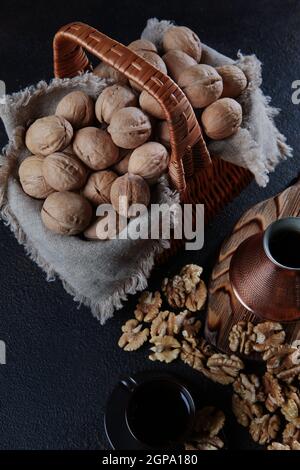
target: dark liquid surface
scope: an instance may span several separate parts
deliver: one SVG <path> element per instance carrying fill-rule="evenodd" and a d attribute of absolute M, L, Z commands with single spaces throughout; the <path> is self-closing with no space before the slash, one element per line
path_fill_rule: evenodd
<path fill-rule="evenodd" d="M 269 249 L 272 256 L 277 262 L 287 267 L 292 268 L 300 268 L 300 232 L 295 230 L 283 230 L 278 232 L 271 236 L 269 243 Z"/>
<path fill-rule="evenodd" d="M 157 446 L 176 442 L 186 432 L 189 422 L 189 417 L 190 407 L 187 399 L 180 387 L 166 381 L 157 380 L 143 385 L 135 391 L 130 401 L 128 411 L 128 422 L 130 427 L 136 438 L 142 442 L 151 446 Z"/>

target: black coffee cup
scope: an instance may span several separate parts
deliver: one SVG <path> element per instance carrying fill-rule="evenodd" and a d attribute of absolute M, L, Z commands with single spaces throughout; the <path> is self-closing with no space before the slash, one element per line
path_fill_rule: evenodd
<path fill-rule="evenodd" d="M 174 378 L 167 376 L 160 376 L 139 382 L 131 377 L 125 379 L 120 382 L 130 391 L 130 394 L 125 411 L 126 426 L 133 438 L 145 449 L 171 449 L 184 442 L 191 432 L 195 416 L 195 403 L 187 387 Z"/>

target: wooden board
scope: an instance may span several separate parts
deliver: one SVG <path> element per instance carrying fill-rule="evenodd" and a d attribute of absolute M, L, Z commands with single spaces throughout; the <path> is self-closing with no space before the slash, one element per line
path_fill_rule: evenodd
<path fill-rule="evenodd" d="M 264 231 L 273 222 L 278 219 L 290 216 L 300 216 L 300 179 L 297 183 L 278 195 L 263 202 L 257 204 L 245 213 L 235 226 L 231 235 L 223 244 L 216 264 L 212 273 L 209 289 L 209 295 L 208 306 L 205 330 L 205 334 L 208 341 L 220 350 L 227 353 L 230 352 L 228 345 L 228 336 L 234 324 L 241 320 L 251 321 L 256 324 L 260 321 L 256 316 L 245 309 L 239 302 L 232 291 L 229 279 L 229 268 L 232 256 L 240 244 L 246 239 L 252 235 Z M 299 321 L 285 324 L 285 328 L 288 342 L 296 339 L 300 339 L 300 319 Z M 258 359 L 257 354 L 252 356 L 247 356 L 253 359 Z"/>

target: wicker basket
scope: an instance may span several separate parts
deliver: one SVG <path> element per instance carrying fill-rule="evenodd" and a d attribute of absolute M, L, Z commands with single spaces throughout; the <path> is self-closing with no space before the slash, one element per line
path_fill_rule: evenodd
<path fill-rule="evenodd" d="M 247 170 L 209 155 L 201 130 L 192 107 L 185 95 L 175 82 L 169 77 L 165 75 L 125 46 L 83 23 L 75 22 L 62 27 L 55 36 L 53 44 L 54 52 L 54 69 L 55 77 L 60 78 L 73 77 L 92 68 L 84 49 L 120 72 L 146 90 L 158 101 L 164 110 L 169 127 L 171 148 L 171 155 L 169 167 L 169 178 L 171 186 L 179 192 L 182 203 L 205 203 L 205 211 L 206 221 L 210 219 L 252 181 L 252 174 Z M 163 261 L 183 245 L 183 240 L 173 240 L 170 249 L 165 251 L 158 261 Z"/>

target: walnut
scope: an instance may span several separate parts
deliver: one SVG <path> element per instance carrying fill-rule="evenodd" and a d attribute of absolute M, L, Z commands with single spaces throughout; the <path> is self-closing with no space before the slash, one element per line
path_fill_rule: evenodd
<path fill-rule="evenodd" d="M 233 383 L 235 379 L 238 375 L 240 371 L 244 368 L 244 364 L 238 357 L 233 355 L 229 356 L 222 354 L 217 353 L 208 358 L 207 363 L 207 369 L 202 371 L 204 375 L 208 378 L 213 381 L 221 384 L 226 385 Z"/>
<path fill-rule="evenodd" d="M 184 52 L 179 50 L 171 50 L 164 54 L 162 58 L 164 61 L 167 67 L 169 75 L 177 82 L 181 73 L 186 69 L 198 63 L 191 57 Z"/>
<path fill-rule="evenodd" d="M 169 154 L 166 148 L 161 144 L 157 142 L 147 142 L 134 150 L 131 155 L 128 166 L 128 172 L 134 174 L 138 175 L 142 177 L 151 185 L 157 183 L 158 179 L 167 171 L 169 162 Z"/>
<path fill-rule="evenodd" d="M 214 140 L 221 140 L 227 138 L 236 133 L 242 122 L 242 107 L 238 102 L 230 98 L 221 98 L 208 106 L 202 113 L 201 120 L 204 130 L 207 136 Z"/>
<path fill-rule="evenodd" d="M 84 188 L 82 193 L 94 206 L 98 206 L 101 204 L 110 204 L 110 193 L 113 182 L 117 179 L 118 175 L 110 170 L 103 170 L 91 174 Z"/>
<path fill-rule="evenodd" d="M 55 114 L 64 117 L 72 125 L 74 129 L 78 129 L 84 127 L 92 125 L 95 117 L 94 102 L 90 96 L 85 93 L 81 91 L 76 91 L 69 93 L 61 99 L 56 108 Z"/>
<path fill-rule="evenodd" d="M 192 57 L 196 62 L 200 62 L 202 52 L 202 48 L 200 40 L 198 36 L 190 29 L 186 27 L 182 26 L 173 26 L 166 30 L 163 36 L 163 48 L 165 52 L 172 50 L 179 50 L 184 52 L 188 55 Z"/>
<path fill-rule="evenodd" d="M 128 84 L 128 80 L 126 76 L 117 70 L 113 67 L 106 64 L 106 63 L 103 62 L 99 64 L 94 68 L 93 73 L 101 78 L 106 79 L 110 79 L 117 83 L 124 85 Z"/>
<path fill-rule="evenodd" d="M 24 192 L 30 196 L 39 199 L 44 199 L 54 191 L 54 190 L 46 181 L 44 177 L 42 169 L 44 160 L 44 157 L 40 156 L 33 156 L 28 157 L 24 159 L 20 165 L 19 169 L 19 173 L 20 183 Z"/>
<path fill-rule="evenodd" d="M 291 450 L 289 445 L 285 445 L 278 442 L 272 442 L 267 448 L 267 450 L 271 450 L 282 451 Z"/>
<path fill-rule="evenodd" d="M 201 280 L 197 286 L 187 295 L 185 305 L 190 311 L 195 312 L 201 310 L 204 306 L 206 302 L 207 296 L 207 289 L 205 284 L 203 280 Z"/>
<path fill-rule="evenodd" d="M 245 427 L 248 427 L 254 418 L 263 416 L 263 410 L 261 405 L 254 403 L 250 403 L 241 398 L 237 394 L 233 394 L 232 399 L 232 410 L 239 424 Z"/>
<path fill-rule="evenodd" d="M 241 373 L 238 378 L 234 381 L 233 386 L 234 391 L 244 400 L 250 403 L 255 403 L 258 401 L 264 401 L 264 395 L 261 389 L 260 379 L 254 374 L 248 375 Z"/>
<path fill-rule="evenodd" d="M 265 393 L 266 393 L 266 398 L 265 405 L 268 411 L 273 412 L 279 407 L 283 405 L 285 401 L 282 388 L 277 379 L 273 375 L 266 371 L 262 379 Z"/>
<path fill-rule="evenodd" d="M 26 145 L 32 154 L 46 156 L 58 151 L 65 149 L 71 141 L 73 136 L 73 129 L 70 123 L 62 117 L 53 115 L 53 116 L 44 117 L 37 120 L 28 128 L 25 139 Z"/>
<path fill-rule="evenodd" d="M 169 314 L 168 323 L 168 328 L 171 333 L 169 334 L 179 334 L 184 326 L 187 320 L 190 316 L 190 312 L 188 310 L 184 310 L 178 314 L 171 313 Z"/>
<path fill-rule="evenodd" d="M 183 267 L 180 272 L 180 275 L 184 283 L 185 290 L 188 294 L 189 293 L 197 286 L 200 281 L 202 273 L 203 273 L 203 268 L 197 265 L 193 264 L 188 264 Z"/>
<path fill-rule="evenodd" d="M 186 452 L 187 451 L 195 451 L 199 450 L 203 451 L 208 450 L 218 450 L 223 448 L 224 446 L 224 442 L 217 436 L 203 436 L 205 437 L 200 437 L 196 439 L 191 442 L 187 443 L 184 444 Z"/>
<path fill-rule="evenodd" d="M 159 142 L 166 147 L 169 148 L 171 147 L 170 138 L 169 123 L 165 120 L 158 122 L 156 128 L 156 137 Z"/>
<path fill-rule="evenodd" d="M 115 84 L 104 89 L 97 99 L 95 106 L 95 110 L 96 116 L 99 122 L 102 123 L 104 122 L 110 124 L 113 113 L 123 108 L 130 106 L 136 106 L 138 102 L 137 96 L 129 87 L 123 86 L 119 84 Z"/>
<path fill-rule="evenodd" d="M 295 387 L 290 387 L 285 393 L 286 401 L 282 404 L 281 409 L 282 414 L 285 416 L 286 421 L 290 422 L 300 428 L 300 397 L 299 390 Z"/>
<path fill-rule="evenodd" d="M 192 338 L 196 337 L 200 330 L 202 325 L 200 320 L 198 320 L 194 317 L 190 317 L 185 319 L 182 325 L 182 334 L 184 338 Z"/>
<path fill-rule="evenodd" d="M 157 53 L 152 51 L 139 49 L 136 49 L 134 52 L 141 57 L 147 62 L 164 74 L 167 75 L 167 69 L 165 63 Z M 129 82 L 133 89 L 137 90 L 138 91 L 142 91 L 142 87 L 135 81 L 133 80 L 129 80 Z"/>
<path fill-rule="evenodd" d="M 122 327 L 122 331 L 123 333 L 119 340 L 118 345 L 126 351 L 133 351 L 139 349 L 146 341 L 148 337 L 149 333 L 148 327 L 143 329 L 143 325 L 139 323 L 137 319 L 131 319 L 126 322 Z"/>
<path fill-rule="evenodd" d="M 107 240 L 116 239 L 118 234 L 119 234 L 127 227 L 128 221 L 126 218 L 117 215 L 112 209 L 107 215 L 97 217 L 93 222 L 84 232 L 84 236 L 89 240 L 99 241 L 100 240 Z"/>
<path fill-rule="evenodd" d="M 81 129 L 76 133 L 73 144 L 73 148 L 76 155 L 90 168 L 94 170 L 103 170 L 115 164 L 119 159 L 119 149 L 113 142 L 107 131 L 94 127 L 87 127 L 82 129 Z"/>
<path fill-rule="evenodd" d="M 47 156 L 44 160 L 43 167 L 43 174 L 46 181 L 49 185 L 57 191 L 68 191 L 80 189 L 85 184 L 88 174 L 88 170 L 81 160 L 80 160 L 74 155 L 67 154 L 62 152 L 58 152 Z"/>
<path fill-rule="evenodd" d="M 285 428 L 282 435 L 283 439 L 283 443 L 291 446 L 293 442 L 296 442 L 300 443 L 300 428 L 295 426 L 296 425 L 292 423 L 288 423 L 285 427 Z"/>
<path fill-rule="evenodd" d="M 113 171 L 114 171 L 120 176 L 124 175 L 124 174 L 128 173 L 128 168 L 129 160 L 131 156 L 132 152 L 132 150 L 130 151 L 126 150 L 127 153 L 123 156 L 122 157 L 120 161 L 112 167 Z M 120 155 L 121 157 L 122 150 L 121 148 L 120 151 Z"/>
<path fill-rule="evenodd" d="M 253 331 L 255 335 L 255 342 L 253 345 L 253 349 L 258 352 L 264 352 L 271 348 L 271 347 L 275 347 L 283 343 L 285 339 L 285 333 L 280 323 L 270 321 L 258 324 L 254 327 Z"/>
<path fill-rule="evenodd" d="M 250 354 L 253 348 L 253 343 L 255 336 L 253 332 L 254 325 L 250 322 L 240 321 L 232 327 L 232 329 L 229 334 L 229 348 L 234 352 L 238 352 L 246 355 Z"/>
<path fill-rule="evenodd" d="M 188 265 L 182 269 L 179 275 L 175 275 L 173 278 L 169 279 L 166 278 L 163 282 L 162 289 L 170 306 L 177 308 L 181 308 L 185 307 L 194 312 L 203 308 L 206 301 L 207 291 L 205 284 L 200 278 L 203 269 L 195 265 Z"/>
<path fill-rule="evenodd" d="M 181 72 L 178 80 L 178 84 L 187 97 L 194 108 L 205 108 L 220 98 L 223 90 L 223 84 L 221 76 L 218 73 L 215 68 L 204 64 L 197 64 L 191 66 Z"/>
<path fill-rule="evenodd" d="M 151 322 L 157 317 L 160 308 L 162 303 L 161 294 L 157 290 L 154 294 L 148 291 L 144 291 L 139 298 L 138 303 L 134 312 L 135 316 L 138 321 Z"/>
<path fill-rule="evenodd" d="M 261 417 L 258 417 L 253 420 L 250 425 L 249 431 L 253 440 L 258 443 L 262 445 L 269 443 L 271 440 L 275 439 L 278 433 L 280 426 L 280 420 L 279 416 L 275 415 L 266 414 Z"/>
<path fill-rule="evenodd" d="M 139 103 L 142 110 L 154 117 L 158 119 L 164 119 L 166 118 L 166 114 L 164 110 L 156 98 L 155 98 L 149 93 L 145 90 L 143 90 L 140 95 L 139 98 Z"/>
<path fill-rule="evenodd" d="M 115 112 L 112 117 L 108 130 L 114 143 L 121 148 L 129 149 L 133 149 L 141 145 L 147 141 L 151 134 L 151 123 L 149 118 L 141 109 L 134 107 L 127 107 Z"/>
<path fill-rule="evenodd" d="M 201 371 L 203 370 L 205 366 L 206 358 L 204 354 L 198 349 L 192 345 L 187 341 L 184 340 L 182 343 L 180 357 L 183 362 L 191 367 L 196 370 Z"/>
<path fill-rule="evenodd" d="M 157 361 L 163 362 L 170 363 L 178 357 L 180 353 L 180 344 L 174 337 L 170 336 L 166 336 L 162 337 L 158 336 L 151 338 L 150 343 L 155 345 L 150 350 L 154 353 L 149 356 L 150 360 L 154 361 L 159 360 Z"/>
<path fill-rule="evenodd" d="M 290 382 L 299 374 L 300 370 L 300 349 L 286 344 L 283 344 L 276 347 L 271 348 L 264 353 L 263 358 L 266 362 L 267 370 L 272 373 L 276 375 L 278 379 L 288 382 Z"/>
<path fill-rule="evenodd" d="M 146 181 L 140 176 L 128 173 L 115 179 L 111 187 L 110 197 L 113 208 L 122 216 L 131 218 L 136 216 L 135 210 L 130 207 L 136 204 L 141 204 L 144 206 L 148 206 L 150 199 L 150 189 Z"/>
<path fill-rule="evenodd" d="M 197 411 L 195 419 L 194 432 L 200 435 L 207 435 L 211 437 L 219 435 L 218 434 L 224 426 L 225 422 L 225 416 L 223 411 L 217 409 L 213 406 L 207 406 L 202 409 Z"/>
<path fill-rule="evenodd" d="M 127 47 L 133 51 L 139 51 L 139 50 L 156 52 L 157 54 L 157 49 L 154 43 L 148 40 L 144 39 L 139 39 L 130 43 Z"/>
<path fill-rule="evenodd" d="M 216 70 L 222 78 L 223 84 L 223 91 L 221 97 L 237 98 L 247 87 L 247 79 L 243 71 L 239 67 L 229 64 L 231 65 L 227 65 L 221 66 L 216 68 Z"/>
<path fill-rule="evenodd" d="M 89 202 L 82 195 L 72 192 L 65 191 L 61 192 L 55 192 L 49 195 L 45 201 L 42 208 L 41 213 L 42 220 L 45 226 L 50 230 L 61 235 L 69 235 L 69 236 L 78 234 L 86 229 L 90 223 L 92 216 L 92 208 Z"/>
<path fill-rule="evenodd" d="M 161 311 L 152 322 L 150 332 L 152 339 L 153 337 L 164 336 L 168 335 L 172 336 L 172 332 L 171 335 L 168 331 L 168 320 L 170 312 L 168 311 Z"/>

